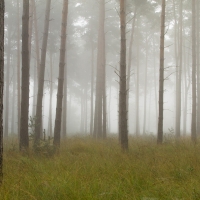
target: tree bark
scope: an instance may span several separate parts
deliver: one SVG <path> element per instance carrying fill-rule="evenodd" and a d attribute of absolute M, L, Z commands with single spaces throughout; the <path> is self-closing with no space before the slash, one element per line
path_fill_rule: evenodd
<path fill-rule="evenodd" d="M 49 1 L 46 1 L 46 6 L 45 21 L 43 37 L 42 49 L 41 54 L 41 56 L 40 70 L 39 77 L 38 91 L 37 100 L 36 110 L 35 135 L 35 143 L 38 143 L 40 138 L 42 134 L 42 128 L 41 130 L 42 124 L 42 104 L 43 100 L 44 82 L 45 69 L 46 59 L 47 45 L 49 28 L 50 12 L 51 0 L 47 0 Z"/>
<path fill-rule="evenodd" d="M 65 69 L 64 82 L 64 89 L 63 94 L 64 92 L 63 105 L 63 113 L 62 128 L 62 132 L 63 138 L 66 138 L 67 134 L 67 68 L 65 65 Z"/>
<path fill-rule="evenodd" d="M 145 135 L 146 131 L 146 106 L 147 102 L 146 104 L 147 96 L 147 79 L 148 63 L 148 39 L 146 34 L 146 49 L 145 47 L 146 52 L 146 56 L 145 71 L 145 80 L 144 95 L 144 115 L 143 130 L 143 135 Z"/>
<path fill-rule="evenodd" d="M 63 90 L 63 86 L 65 70 L 65 58 L 66 52 L 65 54 L 66 48 L 66 41 L 67 35 L 66 37 L 67 28 L 67 24 L 68 6 L 68 0 L 63 0 L 63 9 L 62 18 L 61 33 L 61 37 L 60 52 L 60 56 L 59 73 L 58 84 L 57 97 L 57 101 L 56 114 L 54 132 L 54 142 L 53 140 L 54 145 L 59 147 L 60 145 L 60 136 L 61 124 L 62 108 Z"/>
<path fill-rule="evenodd" d="M 33 12 L 34 29 L 35 31 L 35 45 L 37 65 L 37 79 L 39 83 L 39 72 L 40 64 L 40 60 L 39 53 L 40 55 L 39 42 L 38 31 L 37 16 L 35 1 L 36 0 L 31 0 Z"/>
<path fill-rule="evenodd" d="M 21 151 L 24 147 L 26 150 L 29 146 L 28 126 L 28 122 L 29 116 L 28 117 L 29 111 L 29 70 L 30 66 L 29 57 L 29 34 L 28 36 L 29 28 L 29 0 L 23 0 L 23 7 L 22 26 L 22 88 L 21 95 L 22 93 L 21 100 L 21 111 L 20 130 L 20 142 L 19 146 Z"/>
<path fill-rule="evenodd" d="M 6 88 L 5 99 L 5 128 L 4 137 L 7 138 L 8 138 L 9 126 L 9 121 L 10 123 L 9 116 L 9 101 L 10 97 L 9 99 L 10 94 L 9 90 L 10 82 L 10 68 L 11 52 L 11 31 L 9 28 L 8 33 L 8 37 L 7 54 L 7 58 L 6 75 L 6 86 L 5 90 Z"/>
<path fill-rule="evenodd" d="M 0 185 L 2 184 L 3 176 L 3 98 L 4 80 L 4 19 L 5 5 L 4 0 L 1 0 L 0 3 Z"/>
<path fill-rule="evenodd" d="M 191 139 L 193 143 L 196 143 L 197 139 L 196 132 L 196 95 L 197 97 L 196 92 L 196 0 L 192 0 L 192 113 L 191 130 Z"/>
<path fill-rule="evenodd" d="M 165 0 L 162 0 L 162 4 L 161 21 L 161 26 L 160 43 L 160 69 L 159 92 L 159 113 L 158 124 L 157 141 L 158 144 L 162 144 L 163 140 L 163 108 L 164 86 L 164 46 L 165 38 L 164 40 L 165 32 Z"/>
<path fill-rule="evenodd" d="M 120 127 L 119 133 L 120 137 L 121 145 L 122 150 L 128 150 L 128 139 L 127 120 L 127 116 L 126 97 L 127 94 L 126 89 L 126 8 L 125 10 L 126 5 L 126 1 L 124 0 L 120 0 L 120 22 L 121 42 L 120 61 L 120 82 L 119 101 L 119 129 Z"/>
<path fill-rule="evenodd" d="M 105 98 L 104 100 L 105 94 L 105 33 L 104 29 L 105 17 L 105 0 L 101 0 L 100 2 L 99 13 L 99 21 L 98 40 L 97 59 L 97 66 L 96 85 L 96 94 L 95 107 L 94 126 L 94 137 L 97 138 L 103 138 L 106 133 L 104 133 L 106 124 L 106 120 L 105 118 L 106 114 L 104 109 L 101 108 L 105 107 Z M 103 113 L 103 117 L 102 119 L 102 115 Z"/>
<path fill-rule="evenodd" d="M 140 101 L 139 93 L 140 87 L 140 45 L 139 38 L 140 40 L 139 35 L 139 23 L 138 23 L 139 21 L 137 20 L 137 51 L 136 49 L 137 53 L 136 52 L 137 56 L 137 62 L 136 66 L 137 64 L 136 75 L 136 96 L 135 94 L 136 108 L 136 135 L 139 136 L 140 134 L 140 113 L 139 115 Z"/>
<path fill-rule="evenodd" d="M 53 62 L 52 58 L 53 60 L 52 52 L 50 52 L 50 97 L 49 112 L 49 126 L 48 124 L 49 130 L 49 135 L 52 139 L 52 103 L 53 87 Z"/>
<path fill-rule="evenodd" d="M 21 138 L 19 137 L 20 135 L 20 118 L 21 102 L 21 73 L 20 69 L 21 71 L 21 66 L 20 66 L 21 64 L 20 59 L 21 59 L 20 52 L 21 51 L 20 48 L 20 15 L 19 8 L 20 10 L 19 4 L 19 0 L 17 0 L 17 13 L 18 17 L 17 28 L 17 83 L 18 97 L 17 101 L 18 107 L 18 124 L 17 122 L 18 126 L 18 138 Z"/>
<path fill-rule="evenodd" d="M 91 49 L 92 47 L 91 52 L 91 104 L 90 108 L 91 106 L 90 110 L 91 108 L 90 119 L 90 134 L 92 137 L 93 130 L 94 114 L 94 105 L 93 107 L 94 103 L 94 46 L 92 38 L 91 41 Z"/>

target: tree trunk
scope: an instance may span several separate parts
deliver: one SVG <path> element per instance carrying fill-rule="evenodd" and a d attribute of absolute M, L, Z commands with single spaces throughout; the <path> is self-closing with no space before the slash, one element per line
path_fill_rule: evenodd
<path fill-rule="evenodd" d="M 106 133 L 102 133 L 105 131 L 106 121 L 105 117 L 106 115 L 104 108 L 105 109 L 105 98 L 104 100 L 105 92 L 105 34 L 104 30 L 105 16 L 105 0 L 102 0 L 98 2 L 100 2 L 99 13 L 99 21 L 98 40 L 97 60 L 97 67 L 96 86 L 96 93 L 95 108 L 94 127 L 94 137 L 97 138 L 103 138 Z M 102 119 L 102 115 L 103 113 L 103 117 Z"/>
<path fill-rule="evenodd" d="M 39 75 L 38 93 L 37 97 L 36 114 L 35 135 L 35 142 L 36 144 L 39 140 L 42 134 L 42 128 L 41 130 L 42 124 L 42 103 L 43 99 L 44 83 L 45 67 L 46 61 L 46 57 L 47 45 L 49 28 L 50 14 L 50 12 L 51 0 L 47 0 L 49 1 L 46 1 L 46 6 L 45 21 L 43 37 L 42 49 L 41 54 L 40 72 Z"/>
<path fill-rule="evenodd" d="M 15 67 L 13 67 L 13 74 L 12 78 L 13 76 L 12 80 L 13 78 L 12 85 L 13 89 L 12 96 L 12 116 L 11 129 L 11 133 L 14 134 L 15 132 L 15 105 L 16 99 L 15 101 L 16 93 L 16 80 L 15 75 L 16 75 L 15 71 Z M 12 64 L 14 65 L 14 60 Z"/>
<path fill-rule="evenodd" d="M 11 54 L 10 56 L 11 50 L 11 31 L 9 28 L 8 33 L 8 37 L 7 54 L 7 58 L 6 75 L 6 89 L 5 93 L 6 91 L 5 98 L 5 130 L 4 134 L 5 138 L 8 138 L 9 126 L 9 121 L 10 123 L 9 116 L 9 101 L 10 97 L 9 99 L 10 94 L 9 90 L 10 82 L 10 60 Z"/>
<path fill-rule="evenodd" d="M 128 52 L 128 59 L 127 74 L 127 103 L 126 101 L 127 107 L 127 116 L 128 123 L 129 125 L 130 121 L 128 116 L 129 106 L 129 101 L 130 85 L 131 71 L 132 59 L 133 55 L 132 54 L 133 47 L 134 35 L 135 28 L 136 14 L 136 5 L 135 7 L 134 16 L 133 18 L 131 32 L 130 42 Z"/>
<path fill-rule="evenodd" d="M 35 1 L 36 0 L 31 0 L 33 12 L 33 15 L 34 19 L 33 17 L 34 22 L 35 36 L 35 46 L 36 50 L 35 48 L 36 53 L 37 67 L 37 77 L 39 83 L 39 74 L 40 60 L 39 53 L 40 55 L 39 42 L 38 31 L 37 16 Z"/>
<path fill-rule="evenodd" d="M 65 70 L 65 58 L 66 52 L 65 54 L 66 45 L 66 41 L 67 23 L 68 5 L 68 0 L 63 0 L 63 9 L 62 18 L 61 35 L 60 54 L 59 74 L 58 83 L 57 99 L 56 116 L 55 120 L 54 137 L 54 142 L 53 140 L 54 145 L 59 146 L 60 146 L 60 136 L 61 124 L 62 108 L 63 90 L 63 86 Z"/>
<path fill-rule="evenodd" d="M 146 36 L 146 49 L 145 47 L 146 51 L 146 57 L 145 72 L 145 81 L 144 96 L 144 115 L 143 130 L 143 136 L 146 132 L 146 106 L 147 102 L 146 104 L 147 96 L 147 78 L 148 64 L 148 47 L 147 34 Z"/>
<path fill-rule="evenodd" d="M 17 122 L 18 126 L 18 139 L 20 135 L 20 118 L 21 102 L 21 73 L 20 69 L 21 71 L 21 68 L 20 64 L 21 66 L 20 60 L 21 58 L 20 53 L 21 55 L 20 44 L 20 17 L 19 8 L 20 10 L 19 4 L 19 0 L 17 0 L 17 8 L 18 6 L 17 10 L 18 18 L 17 22 L 18 20 L 17 27 L 17 83 L 18 97 L 17 101 L 18 107 L 18 124 Z"/>
<path fill-rule="evenodd" d="M 162 5 L 161 22 L 161 27 L 160 44 L 160 73 L 159 90 L 159 113 L 158 124 L 157 141 L 158 144 L 162 144 L 163 140 L 163 106 L 164 86 L 164 45 L 165 39 L 164 41 L 165 31 L 165 0 L 162 0 Z"/>
<path fill-rule="evenodd" d="M 48 124 L 49 130 L 49 135 L 52 139 L 52 103 L 53 87 L 53 76 L 52 78 L 53 74 L 53 63 L 52 58 L 53 60 L 52 52 L 50 52 L 50 97 L 49 112 L 49 126 Z"/>
<path fill-rule="evenodd" d="M 90 122 L 90 134 L 92 137 L 93 128 L 94 112 L 93 103 L 94 105 L 94 99 L 93 101 L 94 97 L 94 46 L 92 38 L 91 41 L 91 49 L 92 47 L 91 52 L 91 104 L 90 108 L 91 107 Z"/>
<path fill-rule="evenodd" d="M 4 0 L 1 0 L 0 3 L 0 185 L 2 184 L 3 176 L 3 98 L 4 80 L 4 15 L 5 5 Z"/>
<path fill-rule="evenodd" d="M 126 5 L 126 1 L 124 0 L 120 0 L 120 20 L 121 38 L 121 42 L 120 61 L 120 82 L 119 101 L 119 128 L 120 128 L 119 132 L 121 143 L 122 150 L 128 150 L 128 139 L 127 120 L 127 116 L 126 97 L 127 93 L 126 92 L 126 8 L 125 10 Z"/>
<path fill-rule="evenodd" d="M 196 24 L 197 34 L 197 43 L 196 41 L 197 47 L 197 54 L 196 52 L 197 56 L 197 101 L 198 99 L 197 108 L 197 134 L 200 135 L 200 122 L 199 124 L 200 120 L 200 59 L 199 55 L 200 51 L 200 44 L 199 46 L 200 38 L 200 25 L 199 27 L 200 19 L 200 15 L 198 11 L 197 13 L 197 18 L 196 22 L 197 26 Z M 200 4 L 198 0 L 196 3 L 197 10 L 199 10 L 200 6 Z"/>
<path fill-rule="evenodd" d="M 28 33 L 29 29 L 29 0 L 23 0 L 23 8 L 22 27 L 22 83 L 21 109 L 21 117 L 20 124 L 21 122 L 20 129 L 20 150 L 24 149 L 23 148 L 27 149 L 29 145 L 28 127 L 28 123 L 29 115 L 28 117 L 29 111 L 29 65 L 30 67 L 29 58 L 29 37 Z"/>
<path fill-rule="evenodd" d="M 64 92 L 63 105 L 63 112 L 62 127 L 62 132 L 63 138 L 66 138 L 67 134 L 67 67 L 65 67 L 64 83 L 64 89 L 63 94 Z"/>
<path fill-rule="evenodd" d="M 196 0 L 192 0 L 192 113 L 191 130 L 191 139 L 193 143 L 196 143 L 197 138 L 196 133 Z"/>
<path fill-rule="evenodd" d="M 140 135 L 140 116 L 139 112 L 140 106 L 140 102 L 139 98 L 140 99 L 139 95 L 140 91 L 139 93 L 140 87 L 140 51 L 139 34 L 139 21 L 137 21 L 137 51 L 136 49 L 137 53 L 136 52 L 137 56 L 137 62 L 136 79 L 136 93 L 135 97 L 136 105 L 136 134 L 137 136 Z"/>

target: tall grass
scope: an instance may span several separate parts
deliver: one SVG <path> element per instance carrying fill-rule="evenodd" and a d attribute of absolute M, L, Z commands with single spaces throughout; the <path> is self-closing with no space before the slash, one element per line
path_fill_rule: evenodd
<path fill-rule="evenodd" d="M 43 155 L 36 155 L 30 151 L 28 155 L 22 155 L 15 149 L 15 145 L 7 143 L 4 155 L 4 180 L 3 184 L 0 188 L 0 200 L 7 200 L 65 200 L 115 200 L 119 199 L 126 200 L 140 200 L 169 199 L 176 200 L 180 199 L 191 200 L 200 199 L 200 145 L 195 145 L 191 144 L 189 138 L 182 141 L 177 144 L 171 141 L 159 146 L 155 145 L 155 140 L 151 138 L 131 138 L 129 144 L 130 148 L 129 152 L 125 153 L 121 152 L 118 144 L 118 140 L 114 138 L 110 138 L 107 140 L 98 142 L 86 137 L 84 138 L 75 137 L 70 138 L 63 142 L 61 147 L 60 152 L 50 157 Z"/>

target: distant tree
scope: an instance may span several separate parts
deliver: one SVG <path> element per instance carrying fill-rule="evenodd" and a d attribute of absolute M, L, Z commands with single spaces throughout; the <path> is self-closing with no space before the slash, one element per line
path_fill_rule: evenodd
<path fill-rule="evenodd" d="M 17 22 L 17 83 L 18 97 L 17 101 L 18 113 L 18 138 L 20 135 L 20 113 L 21 107 L 20 109 L 21 105 L 20 107 L 21 99 L 21 61 L 20 63 L 21 59 L 21 55 L 20 57 L 21 52 L 19 51 L 21 51 L 20 46 L 20 9 L 19 0 L 17 0 L 17 19 L 18 17 Z"/>
<path fill-rule="evenodd" d="M 192 34 L 192 114 L 191 131 L 191 138 L 192 142 L 196 143 L 197 138 L 196 133 L 196 109 L 197 105 L 196 104 L 196 71 L 196 0 L 192 0 Z"/>
<path fill-rule="evenodd" d="M 127 120 L 127 116 L 126 97 L 127 94 L 126 89 L 126 8 L 125 10 L 126 4 L 126 0 L 120 0 L 120 20 L 121 38 L 121 42 L 120 61 L 120 82 L 119 101 L 119 135 L 122 149 L 124 150 L 128 150 L 128 137 Z"/>
<path fill-rule="evenodd" d="M 35 142 L 36 144 L 39 140 L 42 134 L 42 105 L 43 99 L 44 83 L 45 69 L 46 59 L 47 45 L 49 29 L 50 13 L 51 7 L 50 9 L 51 4 L 51 0 L 47 0 L 46 3 L 45 19 L 44 26 L 43 38 L 41 54 L 40 72 L 39 75 L 38 91 L 37 98 L 36 113 L 35 132 Z"/>
<path fill-rule="evenodd" d="M 67 24 L 68 6 L 68 0 L 63 0 L 63 9 L 62 16 L 61 31 L 61 35 L 60 52 L 59 71 L 58 85 L 57 96 L 56 116 L 55 120 L 54 135 L 54 139 L 53 144 L 56 146 L 60 146 L 60 138 L 61 126 L 62 108 L 63 90 L 64 80 L 65 68 L 66 42 L 67 34 L 66 36 L 67 28 Z"/>
<path fill-rule="evenodd" d="M 0 0 L 0 184 L 2 184 L 3 176 L 3 98 L 4 80 L 4 14 L 5 4 L 4 0 Z"/>
<path fill-rule="evenodd" d="M 97 138 L 105 138 L 106 136 L 106 94 L 105 90 L 106 90 L 105 86 L 106 82 L 105 67 L 106 62 L 105 57 L 105 7 L 105 0 L 100 0 L 99 3 L 100 3 L 99 10 L 99 18 L 98 37 L 97 58 L 97 62 L 96 83 L 96 94 L 95 105 L 94 126 L 94 137 Z"/>
<path fill-rule="evenodd" d="M 161 26 L 160 43 L 160 73 L 159 90 L 159 112 L 158 127 L 157 138 L 157 142 L 158 144 L 162 144 L 163 140 L 163 106 L 164 86 L 164 46 L 165 38 L 164 40 L 165 34 L 165 8 L 166 4 L 165 0 L 162 0 L 162 4 L 161 19 Z"/>
<path fill-rule="evenodd" d="M 29 34 L 28 36 L 29 30 L 29 0 L 23 0 L 23 7 L 22 26 L 22 73 L 21 100 L 21 111 L 20 130 L 20 142 L 19 146 L 21 151 L 24 147 L 26 150 L 29 146 L 28 126 L 29 112 L 29 70 L 30 66 L 29 57 Z"/>

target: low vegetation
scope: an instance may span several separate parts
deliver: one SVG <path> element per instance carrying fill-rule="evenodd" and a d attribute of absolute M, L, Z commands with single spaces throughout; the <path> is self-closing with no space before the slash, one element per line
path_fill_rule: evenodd
<path fill-rule="evenodd" d="M 72 200 L 80 199 L 91 200 L 115 200 L 119 199 L 126 200 L 157 200 L 172 199 L 176 200 L 180 199 L 191 200 L 200 199 L 200 144 L 194 145 L 186 138 L 178 143 L 174 142 L 172 138 L 166 139 L 163 145 L 156 145 L 156 140 L 153 136 L 144 138 L 130 138 L 130 152 L 122 153 L 117 139 L 113 137 L 105 141 L 95 141 L 87 137 L 73 137 L 63 142 L 60 151 L 53 154 L 43 152 L 39 155 L 31 151 L 27 154 L 20 153 L 16 148 L 15 141 L 11 140 L 5 144 L 4 161 L 4 181 L 0 189 L 0 199 L 5 200 L 32 200 L 65 200 L 63 199 Z"/>

